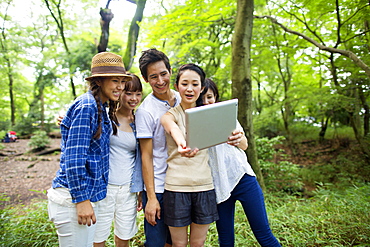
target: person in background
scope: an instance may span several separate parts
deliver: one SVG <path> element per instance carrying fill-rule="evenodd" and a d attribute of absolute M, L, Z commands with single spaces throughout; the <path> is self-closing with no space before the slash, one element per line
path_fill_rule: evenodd
<path fill-rule="evenodd" d="M 137 193 L 143 190 L 141 159 L 138 140 L 136 138 L 135 118 L 134 111 L 141 101 L 142 97 L 142 85 L 140 80 L 135 74 L 128 74 L 132 76 L 132 80 L 126 82 L 119 101 L 119 107 L 115 115 L 110 115 L 111 119 L 114 119 L 116 124 L 113 125 L 113 133 L 110 137 L 109 173 L 107 193 L 107 197 L 100 202 L 98 213 L 99 218 L 96 225 L 96 230 L 94 240 L 94 247 L 104 246 L 109 236 L 113 219 L 114 221 L 114 235 L 115 246 L 120 247 L 129 247 L 129 241 L 138 231 L 136 220 L 137 212 L 142 209 L 141 196 L 137 197 Z"/>
<path fill-rule="evenodd" d="M 144 224 L 144 228 L 146 239 L 145 246 L 150 247 L 157 247 L 170 246 L 171 240 L 169 231 L 163 220 L 163 201 L 164 183 L 167 167 L 166 158 L 167 160 L 167 149 L 164 129 L 160 122 L 160 118 L 170 109 L 180 103 L 180 99 L 179 94 L 170 88 L 170 79 L 172 71 L 168 57 L 162 52 L 155 49 L 149 49 L 142 52 L 139 62 L 139 67 L 143 78 L 151 86 L 152 92 L 143 101 L 136 111 L 136 117 L 135 121 L 137 130 L 137 138 L 139 139 L 142 158 L 142 162 L 143 178 L 145 186 L 143 193 L 143 207 L 145 215 Z"/>
<path fill-rule="evenodd" d="M 95 232 L 98 202 L 106 197 L 109 165 L 109 139 L 112 129 L 112 125 L 105 108 L 109 105 L 110 115 L 116 109 L 116 105 L 124 86 L 125 81 L 132 78 L 126 72 L 121 56 L 107 52 L 103 52 L 95 55 L 92 59 L 91 71 L 92 75 L 86 78 L 89 83 L 89 91 L 77 98 L 68 110 L 61 123 L 61 150 L 60 167 L 47 194 L 48 198 L 48 209 L 49 217 L 56 227 L 60 246 L 92 246 Z"/>
<path fill-rule="evenodd" d="M 195 149 L 193 150 L 187 146 L 185 138 L 186 129 L 185 116 L 185 110 L 196 107 L 196 101 L 200 95 L 204 86 L 205 74 L 202 68 L 194 64 L 185 64 L 179 68 L 179 71 L 176 79 L 175 86 L 181 97 L 181 103 L 162 116 L 161 122 L 166 132 L 166 136 L 168 152 L 168 157 L 167 161 L 168 167 L 165 180 L 164 203 L 164 219 L 170 230 L 173 246 L 178 247 L 186 247 L 190 242 L 190 246 L 204 246 L 208 230 L 211 223 L 218 219 L 216 201 L 216 197 L 212 180 L 211 170 L 208 164 L 208 154 L 207 149 L 201 150 Z M 190 225 L 190 232 L 188 238 L 188 229 Z"/>
<path fill-rule="evenodd" d="M 234 228 L 235 206 L 236 201 L 240 201 L 248 220 L 254 235 L 261 246 L 272 247 L 281 246 L 270 229 L 264 201 L 263 193 L 259 185 L 254 172 L 248 162 L 247 157 L 244 151 L 248 146 L 247 138 L 245 137 L 243 128 L 238 121 L 237 127 L 230 139 L 228 143 L 217 145 L 209 148 L 209 164 L 212 170 L 213 180 L 217 197 L 219 220 L 216 221 L 216 227 L 218 232 L 220 247 L 228 247 L 234 246 L 235 239 Z M 210 79 L 206 79 L 205 87 L 198 103 L 206 105 L 218 102 L 219 98 L 218 90 L 216 84 Z"/>

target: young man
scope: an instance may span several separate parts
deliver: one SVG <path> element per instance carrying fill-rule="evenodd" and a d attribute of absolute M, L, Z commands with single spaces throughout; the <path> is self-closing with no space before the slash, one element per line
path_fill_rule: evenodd
<path fill-rule="evenodd" d="M 163 215 L 163 201 L 164 183 L 167 166 L 166 160 L 168 156 L 164 129 L 160 122 L 160 118 L 171 108 L 178 105 L 181 101 L 179 94 L 170 88 L 170 79 L 172 72 L 168 57 L 162 52 L 155 49 L 150 49 L 143 52 L 139 60 L 139 67 L 144 80 L 149 83 L 152 89 L 152 93 L 147 96 L 137 110 L 136 115 L 137 138 L 139 139 L 142 157 L 142 169 L 145 188 L 143 195 L 143 205 L 145 214 L 144 227 L 146 238 L 145 246 L 150 247 L 162 247 L 171 242 L 168 227 L 164 224 Z"/>

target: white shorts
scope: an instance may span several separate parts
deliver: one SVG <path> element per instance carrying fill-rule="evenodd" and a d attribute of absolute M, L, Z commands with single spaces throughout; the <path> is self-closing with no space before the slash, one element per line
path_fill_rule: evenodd
<path fill-rule="evenodd" d="M 88 247 L 92 246 L 95 232 L 96 224 L 90 226 L 78 224 L 78 219 L 77 215 L 76 204 L 72 203 L 72 199 L 68 189 L 64 188 L 55 188 L 57 189 L 50 188 L 48 191 L 48 210 L 49 218 L 55 225 L 58 236 L 59 246 L 64 247 L 76 247 L 74 246 Z M 99 203 L 91 203 L 93 207 L 95 212 L 95 216 L 97 217 L 97 210 Z"/>
<path fill-rule="evenodd" d="M 137 197 L 136 193 L 130 193 L 130 184 L 120 186 L 108 184 L 107 191 L 107 197 L 99 202 L 99 210 L 97 214 L 99 219 L 96 224 L 96 228 L 94 240 L 95 243 L 99 243 L 103 242 L 107 240 L 110 234 L 110 230 L 112 225 L 112 221 L 114 220 L 114 234 L 119 238 L 123 240 L 128 240 L 132 238 L 138 231 L 136 222 L 137 210 Z"/>

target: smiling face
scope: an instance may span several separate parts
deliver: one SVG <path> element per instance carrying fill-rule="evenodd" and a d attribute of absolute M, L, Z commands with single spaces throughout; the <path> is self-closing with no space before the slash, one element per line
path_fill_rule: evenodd
<path fill-rule="evenodd" d="M 130 91 L 123 91 L 123 92 L 120 99 L 120 107 L 131 111 L 135 109 L 141 101 L 142 99 L 142 92 L 140 91 L 134 91 L 136 92 Z"/>
<path fill-rule="evenodd" d="M 216 101 L 215 95 L 211 88 L 209 88 L 205 94 L 203 96 L 203 104 L 206 105 L 215 103 Z"/>
<path fill-rule="evenodd" d="M 169 91 L 170 87 L 170 83 L 171 71 L 168 71 L 168 70 L 163 61 L 159 61 L 148 65 L 147 70 L 147 81 L 150 85 L 152 87 L 153 93 L 157 98 L 162 99 L 166 97 L 165 95 L 170 92 Z"/>
<path fill-rule="evenodd" d="M 194 107 L 198 98 L 199 97 L 202 90 L 201 81 L 200 75 L 194 71 L 192 70 L 186 70 L 182 72 L 181 76 L 180 76 L 177 84 L 175 85 L 181 97 L 181 105 L 185 108 L 189 108 Z"/>
<path fill-rule="evenodd" d="M 107 102 L 109 100 L 115 101 L 119 100 L 119 98 L 122 92 L 124 85 L 125 81 L 125 77 L 105 77 L 100 81 L 96 83 L 101 87 L 100 95 L 99 95 L 103 103 Z"/>

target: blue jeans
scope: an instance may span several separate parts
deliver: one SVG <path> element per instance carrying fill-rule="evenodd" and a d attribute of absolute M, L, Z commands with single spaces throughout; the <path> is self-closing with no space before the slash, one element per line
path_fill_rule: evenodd
<path fill-rule="evenodd" d="M 157 224 L 154 226 L 148 223 L 148 222 L 145 218 L 144 221 L 144 230 L 146 238 L 145 244 L 143 244 L 147 247 L 164 247 L 166 243 L 172 244 L 169 230 L 167 224 L 166 226 L 164 222 L 163 201 L 163 193 L 156 193 L 156 196 L 161 208 L 161 213 L 160 211 L 161 219 L 156 219 Z M 143 191 L 142 196 L 143 208 L 145 209 L 147 202 L 147 195 L 145 191 Z"/>
<path fill-rule="evenodd" d="M 266 211 L 264 201 L 263 193 L 255 177 L 245 174 L 231 193 L 231 195 L 229 199 L 219 204 L 218 205 L 219 220 L 215 223 L 218 231 L 220 247 L 233 246 L 235 241 L 234 230 L 235 202 L 239 200 L 243 208 L 255 237 L 261 246 L 266 246 L 270 247 L 281 246 L 272 233 L 269 225 Z"/>

